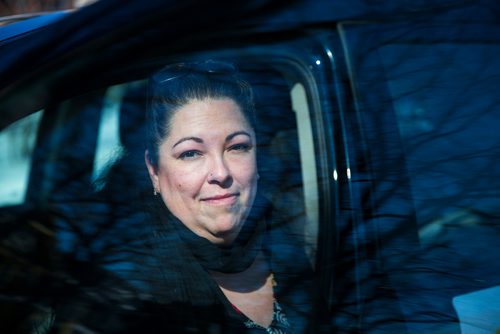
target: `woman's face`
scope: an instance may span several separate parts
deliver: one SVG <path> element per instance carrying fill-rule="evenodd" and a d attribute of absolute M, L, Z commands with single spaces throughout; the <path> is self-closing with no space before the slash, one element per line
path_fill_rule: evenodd
<path fill-rule="evenodd" d="M 256 150 L 255 133 L 245 118 L 238 105 L 231 99 L 206 99 L 202 100 L 194 100 L 177 110 L 171 120 L 170 132 L 159 147 L 159 161 L 156 169 L 151 165 L 146 153 L 146 162 L 153 185 L 160 194 L 166 206 L 183 224 L 196 234 L 216 244 L 230 244 L 237 236 L 249 212 L 255 197 L 258 176 L 256 162 Z"/>

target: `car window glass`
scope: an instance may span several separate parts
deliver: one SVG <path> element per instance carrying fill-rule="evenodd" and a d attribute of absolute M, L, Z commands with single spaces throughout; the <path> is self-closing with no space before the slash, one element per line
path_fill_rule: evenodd
<path fill-rule="evenodd" d="M 438 44 L 433 46 L 425 45 L 389 45 L 379 49 L 385 70 L 407 159 L 406 164 L 410 175 L 421 240 L 425 243 L 438 236 L 442 229 L 448 229 L 452 226 L 460 227 L 487 224 L 491 217 L 498 217 L 498 203 L 500 184 L 497 167 L 500 163 L 500 139 L 498 135 L 497 122 L 500 116 L 499 99 L 496 89 L 500 83 L 500 67 L 496 59 L 500 50 L 499 46 L 477 45 Z"/>
<path fill-rule="evenodd" d="M 253 86 L 256 104 L 258 138 L 260 142 L 258 149 L 258 160 L 260 179 L 259 188 L 273 204 L 276 218 L 284 221 L 292 234 L 302 242 L 311 263 L 313 264 L 316 251 L 319 214 L 318 201 L 318 189 L 312 125 L 306 87 L 296 76 L 292 76 L 283 69 L 264 68 L 260 65 L 244 64 L 240 72 Z M 123 182 L 122 187 L 129 187 L 127 191 L 136 186 L 134 179 L 145 178 L 141 186 L 149 187 L 149 178 L 144 174 L 146 170 L 143 160 L 145 131 L 144 118 L 147 91 L 145 81 L 139 81 L 109 87 L 104 93 L 97 137 L 92 174 L 92 187 L 97 193 L 110 187 L 117 187 L 112 183 Z M 125 191 L 121 188 L 112 191 L 117 195 Z M 152 194 L 148 187 L 147 194 Z"/>
<path fill-rule="evenodd" d="M 454 331 L 465 322 L 476 328 L 484 325 L 493 330 L 499 326 L 494 319 L 476 319 L 470 323 L 470 310 L 464 303 L 488 305 L 487 313 L 498 308 L 498 304 L 487 290 L 499 285 L 497 254 L 500 236 L 499 188 L 500 138 L 496 127 L 500 116 L 498 88 L 500 84 L 500 64 L 497 56 L 500 51 L 497 42 L 470 42 L 482 39 L 481 32 L 490 29 L 485 26 L 461 26 L 455 31 L 446 30 L 450 26 L 415 26 L 403 24 L 391 25 L 359 25 L 348 26 L 342 34 L 358 117 L 364 137 L 358 138 L 359 147 L 365 147 L 370 158 L 376 219 L 371 220 L 384 235 L 378 247 L 382 254 L 389 254 L 385 260 L 401 297 L 401 305 L 412 331 Z M 417 248 L 411 243 L 393 242 L 402 234 L 413 230 L 419 241 Z"/>
<path fill-rule="evenodd" d="M 420 240 L 426 252 L 425 260 L 436 270 L 442 270 L 457 276 L 453 278 L 446 275 L 442 282 L 451 287 L 448 299 L 452 298 L 462 326 L 496 329 L 500 323 L 487 315 L 484 320 L 472 315 L 473 305 L 486 303 L 490 306 L 483 309 L 484 314 L 493 313 L 499 308 L 495 295 L 480 292 L 499 284 L 496 256 L 500 237 L 500 190 L 500 137 L 498 133 L 498 121 L 500 117 L 500 100 L 497 90 L 500 85 L 500 65 L 497 59 L 500 49 L 497 45 L 445 44 L 430 45 L 390 45 L 381 47 L 379 51 L 385 70 L 406 158 L 406 167 L 409 174 L 413 201 L 415 206 Z M 464 302 L 462 296 L 468 296 Z"/>

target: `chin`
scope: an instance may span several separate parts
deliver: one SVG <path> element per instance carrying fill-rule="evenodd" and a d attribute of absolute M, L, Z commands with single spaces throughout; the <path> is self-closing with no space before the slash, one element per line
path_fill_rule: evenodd
<path fill-rule="evenodd" d="M 220 244 L 227 244 L 232 242 L 237 236 L 241 229 L 243 225 L 240 220 L 231 219 L 231 220 L 217 222 L 212 232 L 213 235 L 216 240 L 215 243 Z"/>

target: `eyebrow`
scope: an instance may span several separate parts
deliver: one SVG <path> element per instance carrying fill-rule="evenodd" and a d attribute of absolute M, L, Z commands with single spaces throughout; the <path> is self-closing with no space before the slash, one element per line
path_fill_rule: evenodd
<path fill-rule="evenodd" d="M 203 141 L 202 139 L 198 137 L 190 136 L 191 137 L 186 137 L 182 138 L 175 143 L 172 147 L 173 148 L 182 143 L 183 142 L 187 141 L 192 140 L 198 143 L 203 143 Z M 244 135 L 250 138 L 252 138 L 250 134 L 248 132 L 244 131 L 237 131 L 233 133 L 232 133 L 226 137 L 225 141 L 227 142 L 231 140 L 235 137 L 239 135 Z"/>
<path fill-rule="evenodd" d="M 226 137 L 226 142 L 231 140 L 235 137 L 239 135 L 244 135 L 250 138 L 251 140 L 252 136 L 247 132 L 245 131 L 237 131 L 231 134 Z"/>
<path fill-rule="evenodd" d="M 176 146 L 185 141 L 192 140 L 198 143 L 203 143 L 203 140 L 201 138 L 195 137 L 185 137 L 183 138 L 182 138 L 173 145 L 172 148 L 176 147 Z"/>

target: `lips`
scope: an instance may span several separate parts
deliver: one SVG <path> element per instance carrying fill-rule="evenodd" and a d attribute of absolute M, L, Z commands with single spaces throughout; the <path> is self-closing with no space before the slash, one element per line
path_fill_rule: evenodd
<path fill-rule="evenodd" d="M 215 196 L 206 197 L 201 199 L 201 201 L 211 204 L 216 205 L 224 205 L 233 204 L 239 196 L 239 193 L 228 193 L 230 194 L 213 195 Z"/>

